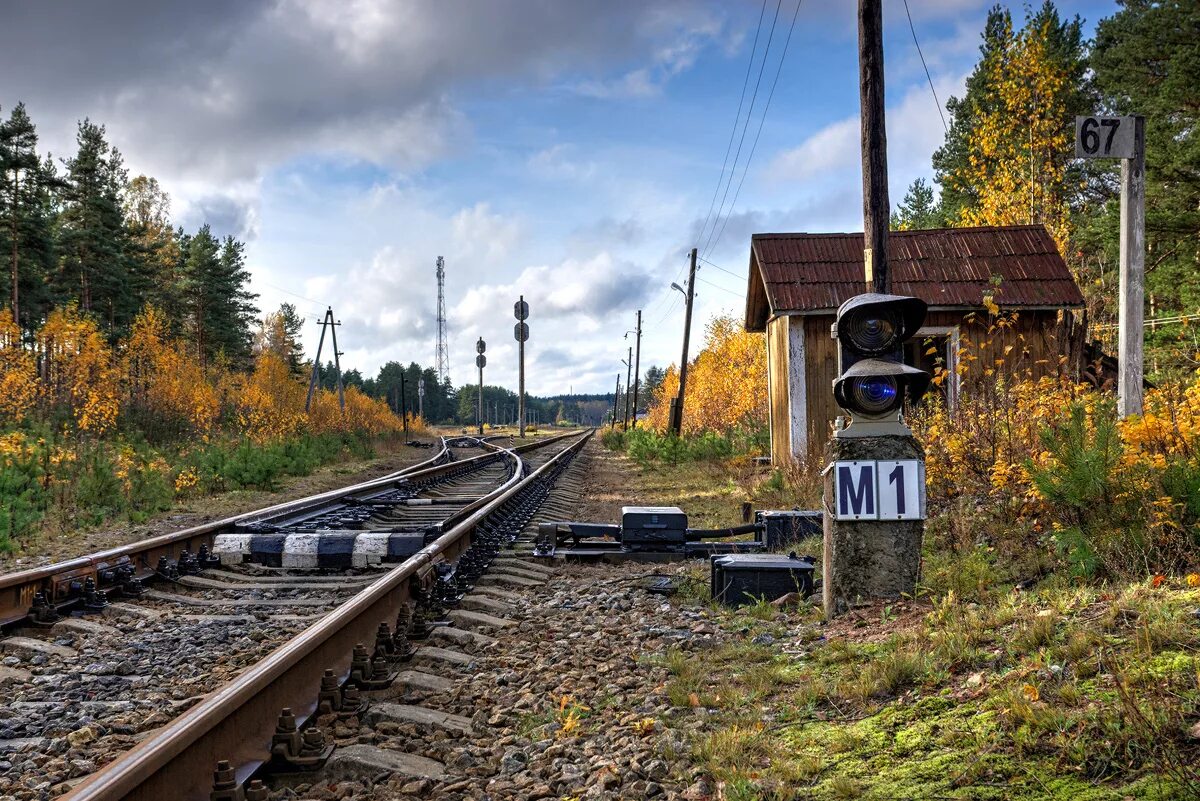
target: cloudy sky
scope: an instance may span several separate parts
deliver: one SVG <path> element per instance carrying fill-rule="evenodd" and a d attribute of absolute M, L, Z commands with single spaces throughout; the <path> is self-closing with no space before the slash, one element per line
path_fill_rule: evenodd
<path fill-rule="evenodd" d="M 516 386 L 512 304 L 522 292 L 530 304 L 529 390 L 540 394 L 609 390 L 620 367 L 636 310 L 644 309 L 643 366 L 677 361 L 683 325 L 682 296 L 668 286 L 683 279 L 688 248 L 701 247 L 695 330 L 714 314 L 742 311 L 751 232 L 861 230 L 854 0 L 803 0 L 789 41 L 795 0 L 360 0 L 224 0 L 101 3 L 7 0 L 0 29 L 0 112 L 23 100 L 39 128 L 43 148 L 63 157 L 71 152 L 76 121 L 86 116 L 105 125 L 132 172 L 156 176 L 172 196 L 174 219 L 191 230 L 203 222 L 245 240 L 262 309 L 291 301 L 310 319 L 305 344 L 315 350 L 318 318 L 328 304 L 343 322 L 338 338 L 348 364 L 370 375 L 386 360 L 435 362 L 436 256 L 446 259 L 451 374 L 456 385 L 474 380 L 474 341 L 488 340 L 488 382 Z M 890 184 L 894 204 L 914 177 L 930 175 L 929 158 L 944 132 L 900 0 L 884 0 Z M 958 93 L 973 64 L 989 0 L 909 0 L 912 18 L 940 100 Z M 741 151 L 730 189 L 719 183 L 747 73 L 742 115 L 754 103 L 747 133 L 737 127 L 731 149 Z M 1083 16 L 1088 31 L 1115 6 L 1101 0 L 1058 0 L 1060 11 Z"/>

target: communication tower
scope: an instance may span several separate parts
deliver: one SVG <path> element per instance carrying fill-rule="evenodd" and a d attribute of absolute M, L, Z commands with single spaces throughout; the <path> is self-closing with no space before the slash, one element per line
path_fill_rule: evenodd
<path fill-rule="evenodd" d="M 444 383 L 449 377 L 449 369 L 447 335 L 447 324 L 444 294 L 444 278 L 445 274 L 443 257 L 439 256 L 436 263 L 436 271 L 438 291 L 437 302 L 437 329 L 436 366 L 439 382 Z"/>

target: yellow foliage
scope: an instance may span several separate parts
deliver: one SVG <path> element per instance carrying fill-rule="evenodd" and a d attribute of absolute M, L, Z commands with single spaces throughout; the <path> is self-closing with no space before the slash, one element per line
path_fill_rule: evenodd
<path fill-rule="evenodd" d="M 32 409 L 38 400 L 39 387 L 34 356 L 22 348 L 19 329 L 13 319 L 11 311 L 7 310 L 0 311 L 0 422 L 17 422 Z"/>
<path fill-rule="evenodd" d="M 245 380 L 238 405 L 238 418 L 244 433 L 256 442 L 264 442 L 293 435 L 301 431 L 305 424 L 304 406 L 305 400 L 305 387 L 289 375 L 288 366 L 278 355 L 271 351 L 264 351 L 257 357 L 254 372 Z"/>
<path fill-rule="evenodd" d="M 1066 164 L 1070 156 L 1070 126 L 1065 123 L 1065 98 L 1070 89 L 1068 77 L 1052 58 L 1050 20 L 1035 28 L 1027 28 L 1014 34 L 1010 23 L 1000 38 L 1006 43 L 983 64 L 990 90 L 968 141 L 967 167 L 946 177 L 952 186 L 968 188 L 977 199 L 977 204 L 963 209 L 960 223 L 968 225 L 1004 225 L 1042 222 L 1063 250 L 1069 235 L 1069 210 L 1065 191 Z"/>
<path fill-rule="evenodd" d="M 683 433 L 696 433 L 704 431 L 724 432 L 740 427 L 753 427 L 765 425 L 767 420 L 766 359 L 765 343 L 762 334 L 745 332 L 739 320 L 731 316 L 721 316 L 710 321 L 706 327 L 704 345 L 694 361 L 689 364 L 683 423 Z M 661 431 L 667 427 L 670 400 L 678 394 L 679 376 L 677 369 L 673 366 L 668 369 L 655 399 L 648 411 L 648 425 Z"/>
<path fill-rule="evenodd" d="M 150 412 L 186 421 L 193 432 L 206 436 L 211 432 L 219 416 L 220 406 L 216 389 L 208 380 L 198 362 L 188 357 L 182 344 L 170 338 L 165 317 L 158 309 L 148 305 L 136 318 L 126 345 L 125 356 L 126 376 L 132 403 L 144 405 Z"/>
<path fill-rule="evenodd" d="M 44 360 L 44 391 L 50 400 L 70 410 L 78 430 L 98 435 L 106 433 L 115 426 L 119 409 L 120 393 L 120 377 L 113 354 L 94 320 L 80 313 L 74 305 L 52 311 L 38 334 L 37 341 Z"/>

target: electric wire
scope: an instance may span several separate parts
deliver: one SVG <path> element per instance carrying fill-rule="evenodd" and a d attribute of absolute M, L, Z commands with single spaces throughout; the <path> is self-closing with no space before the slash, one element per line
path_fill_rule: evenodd
<path fill-rule="evenodd" d="M 700 230 L 697 240 L 703 237 L 714 210 L 717 196 L 724 181 L 726 168 L 740 119 L 749 79 L 755 59 L 758 41 L 760 36 L 767 0 L 763 0 L 754 40 L 746 72 L 737 110 L 731 131 L 719 178 L 714 190 L 709 209 Z"/>
<path fill-rule="evenodd" d="M 763 74 L 767 61 L 782 2 L 782 0 L 777 0 L 777 6 L 769 33 L 751 101 L 743 127 L 734 159 L 720 204 L 718 208 L 716 220 L 719 220 L 725 204 L 744 144 L 750 121 L 752 117 Z M 709 244 L 716 229 L 716 223 L 714 219 L 714 224 L 703 249 L 704 254 L 710 252 Z"/>
<path fill-rule="evenodd" d="M 745 297 L 744 293 L 728 289 L 698 276 L 697 280 L 719 290 L 741 298 Z"/>
<path fill-rule="evenodd" d="M 701 257 L 699 260 L 712 267 L 737 278 L 742 278 L 743 276 L 714 263 L 707 259 Z"/>
<path fill-rule="evenodd" d="M 792 17 L 783 49 L 777 68 L 750 152 L 744 165 L 742 175 L 725 219 L 711 248 L 706 246 L 705 255 L 711 252 L 718 245 L 738 199 L 752 160 L 756 150 L 775 90 L 779 80 L 786 57 L 800 8 L 804 0 L 798 0 Z"/>
<path fill-rule="evenodd" d="M 903 0 L 903 2 L 913 39 L 915 45 L 927 78 L 937 109 L 945 130 L 948 134 L 948 126 L 945 119 L 941 103 L 938 99 L 931 76 L 930 72 L 920 47 L 907 0 Z"/>

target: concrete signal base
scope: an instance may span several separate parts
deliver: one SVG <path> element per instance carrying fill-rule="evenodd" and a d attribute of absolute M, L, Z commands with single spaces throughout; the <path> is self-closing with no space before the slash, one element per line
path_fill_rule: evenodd
<path fill-rule="evenodd" d="M 924 525 L 924 520 L 835 520 L 834 470 L 828 469 L 824 478 L 823 604 L 827 619 L 843 613 L 856 604 L 874 599 L 888 599 L 914 594 L 918 582 Z M 924 459 L 923 447 L 911 436 L 885 436 L 831 438 L 825 450 L 825 463 L 830 466 L 837 461 L 858 461 Z"/>

